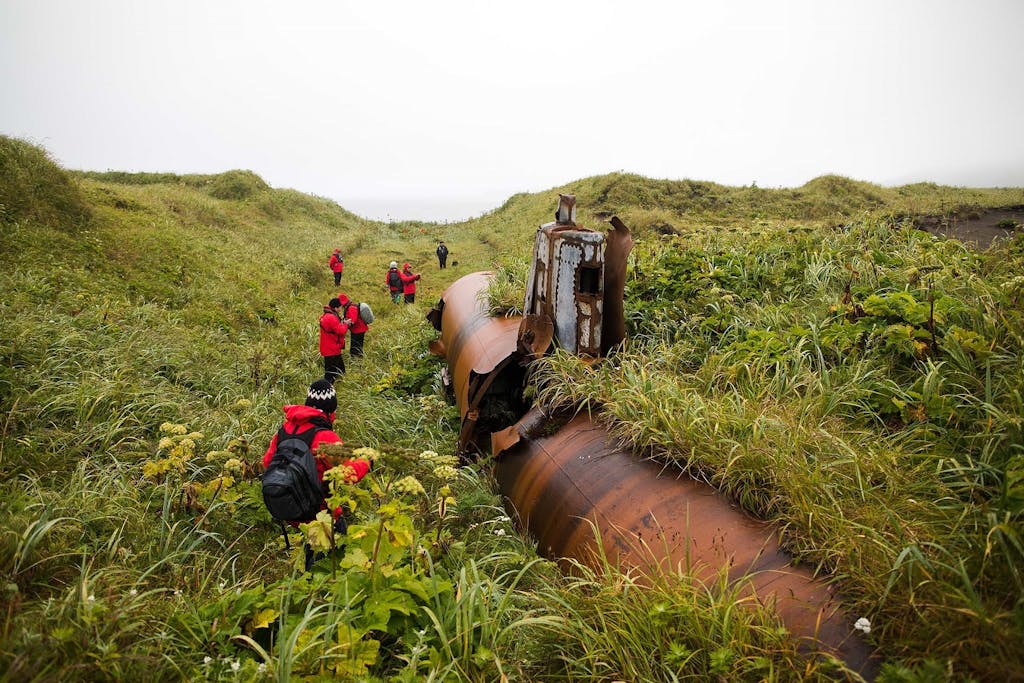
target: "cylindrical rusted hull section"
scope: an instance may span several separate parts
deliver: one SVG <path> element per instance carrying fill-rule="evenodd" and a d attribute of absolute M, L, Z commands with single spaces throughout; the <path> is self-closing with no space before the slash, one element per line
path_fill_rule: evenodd
<path fill-rule="evenodd" d="M 583 415 L 576 416 L 554 434 L 529 438 L 529 431 L 544 420 L 536 407 L 519 423 L 520 440 L 497 459 L 495 473 L 501 492 L 514 507 L 521 521 L 537 540 L 541 552 L 552 558 L 572 557 L 592 566 L 596 556 L 595 531 L 611 563 L 651 570 L 683 568 L 711 581 L 724 566 L 731 581 L 747 577 L 746 589 L 766 605 L 771 603 L 792 635 L 834 653 L 852 668 L 871 675 L 870 649 L 853 633 L 853 621 L 841 609 L 828 586 L 801 568 L 791 566 L 791 559 L 779 549 L 777 528 L 751 518 L 706 484 L 638 457 L 612 443 L 606 430 Z"/>
<path fill-rule="evenodd" d="M 492 276 L 490 272 L 476 272 L 462 277 L 450 286 L 442 296 L 443 307 L 441 313 L 440 329 L 444 355 L 448 363 L 457 404 L 464 419 L 469 408 L 470 382 L 473 375 L 486 375 L 516 351 L 520 317 L 496 318 L 489 316 L 486 303 L 480 296 L 486 289 Z"/>
<path fill-rule="evenodd" d="M 595 526 L 609 560 L 628 566 L 674 569 L 680 565 L 702 578 L 713 578 L 725 566 L 730 580 L 747 579 L 746 587 L 763 603 L 772 604 L 792 635 L 831 652 L 870 679 L 876 664 L 864 642 L 852 631 L 853 620 L 841 610 L 828 586 L 804 569 L 790 566 L 790 558 L 780 550 L 775 526 L 752 519 L 709 486 L 632 454 L 612 443 L 606 430 L 580 414 L 551 434 L 550 421 L 535 407 L 513 427 L 494 435 L 497 479 L 501 492 L 530 533 L 538 540 L 540 551 L 551 558 L 573 557 L 587 564 L 595 559 Z M 493 371 L 516 352 L 519 318 L 490 318 L 479 296 L 489 282 L 490 273 L 475 273 L 458 280 L 444 293 L 440 324 L 442 346 L 450 367 L 456 398 L 465 423 L 473 378 Z"/>

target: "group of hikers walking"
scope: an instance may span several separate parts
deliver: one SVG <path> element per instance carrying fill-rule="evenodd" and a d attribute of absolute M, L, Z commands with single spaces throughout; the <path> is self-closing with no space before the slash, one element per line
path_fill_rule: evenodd
<path fill-rule="evenodd" d="M 365 335 L 374 319 L 369 304 L 354 302 L 342 291 L 324 305 L 320 320 L 319 352 L 323 359 L 324 376 L 310 384 L 303 405 L 284 405 L 285 421 L 272 439 L 263 458 L 264 473 L 262 479 L 264 501 L 272 516 L 280 523 L 287 545 L 288 539 L 286 523 L 294 527 L 313 520 L 320 511 L 329 509 L 326 500 L 329 494 L 323 475 L 335 465 L 318 451 L 322 444 L 343 443 L 333 428 L 338 402 L 334 382 L 346 371 L 344 359 L 346 336 L 350 337 L 349 353 L 351 358 L 362 357 Z M 413 272 L 409 261 L 399 270 L 397 261 L 391 261 L 385 279 L 385 284 L 394 303 L 415 303 L 416 284 L 422 276 Z M 362 458 L 350 458 L 339 464 L 346 466 L 350 483 L 359 482 L 369 471 L 372 463 Z M 334 249 L 328 263 L 336 286 L 340 286 L 344 267 L 344 260 L 339 249 Z M 344 536 L 347 529 L 345 511 L 338 508 L 330 511 L 334 533 Z M 304 547 L 306 571 L 321 557 L 307 543 Z M 442 241 L 436 251 L 441 269 L 446 267 L 447 248 Z"/>
<path fill-rule="evenodd" d="M 333 382 L 346 371 L 343 355 L 345 347 L 345 337 L 350 336 L 350 356 L 355 358 L 363 355 L 364 337 L 374 319 L 368 304 L 354 302 L 342 291 L 325 305 L 320 320 L 320 353 L 323 359 L 325 380 Z M 416 284 L 421 278 L 420 273 L 413 273 L 410 262 L 405 262 L 399 271 L 397 261 L 391 261 L 385 279 L 385 284 L 394 303 L 415 303 Z M 329 266 L 333 274 L 335 284 L 339 286 L 344 268 L 344 261 L 339 249 L 335 249 L 329 260 Z"/>

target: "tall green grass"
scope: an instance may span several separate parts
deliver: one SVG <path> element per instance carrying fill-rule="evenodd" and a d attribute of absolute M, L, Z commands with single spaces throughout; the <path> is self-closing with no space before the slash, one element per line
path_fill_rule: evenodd
<path fill-rule="evenodd" d="M 1021 244 L 983 256 L 874 217 L 848 225 L 850 217 L 1017 203 L 1018 190 L 967 190 L 926 186 L 888 189 L 831 177 L 786 192 L 614 175 L 583 179 L 544 194 L 520 194 L 480 219 L 451 225 L 368 222 L 323 199 L 271 187 L 249 171 L 198 175 L 66 173 L 33 145 L 0 136 L 0 244 L 10 263 L 0 273 L 0 550 L 0 583 L 3 591 L 0 666 L 9 680 L 244 680 L 322 678 L 332 662 L 358 667 L 358 648 L 339 638 L 359 600 L 328 580 L 300 575 L 261 505 L 256 466 L 288 403 L 298 402 L 321 368 L 316 342 L 320 308 L 336 291 L 325 261 L 336 246 L 346 258 L 341 289 L 377 312 L 362 359 L 353 359 L 339 384 L 338 429 L 347 446 L 451 453 L 458 428 L 457 411 L 447 403 L 425 344 L 435 335 L 423 316 L 451 280 L 474 270 L 498 270 L 500 286 L 491 295 L 503 312 L 522 306 L 521 279 L 537 225 L 550 221 L 556 190 L 578 194 L 582 222 L 594 228 L 611 213 L 619 213 L 639 236 L 629 291 L 631 348 L 612 362 L 591 369 L 556 355 L 543 371 L 542 399 L 601 408 L 623 436 L 681 462 L 760 514 L 783 522 L 792 551 L 835 575 L 856 609 L 872 615 L 877 643 L 894 662 L 893 677 L 937 670 L 986 678 L 1019 675 L 1020 549 L 1021 283 L 1013 279 Z M 566 579 L 515 532 L 481 467 L 460 472 L 430 572 L 451 585 L 389 636 L 360 634 L 383 652 L 368 680 L 572 680 L 724 678 L 783 680 L 847 675 L 818 660 L 802 658 L 765 612 L 736 608 L 734 588 L 665 575 L 646 587 L 610 568 Z M 423 275 L 415 306 L 391 305 L 383 286 L 389 260 L 410 261 Z M 187 458 L 172 458 L 163 423 L 178 423 L 197 433 Z M 422 499 L 411 513 L 417 532 L 439 534 L 437 498 Z M 919 316 L 931 295 L 942 317 L 936 349 Z M 437 271 L 432 253 L 443 238 L 459 265 Z"/>
<path fill-rule="evenodd" d="M 834 576 L 854 612 L 872 616 L 872 637 L 884 653 L 916 662 L 929 658 L 948 664 L 953 674 L 1019 678 L 1024 670 L 1020 655 L 1024 519 L 1018 497 L 1024 368 L 1020 345 L 1021 313 L 1008 294 L 1022 265 L 1020 238 L 981 255 L 892 223 L 871 221 L 839 231 L 775 232 L 753 243 L 714 236 L 640 252 L 628 290 L 637 334 L 627 351 L 596 367 L 558 353 L 547 361 L 539 378 L 541 401 L 598 409 L 618 436 L 643 452 L 654 452 L 734 497 L 748 511 L 783 525 L 786 544 L 799 558 Z"/>

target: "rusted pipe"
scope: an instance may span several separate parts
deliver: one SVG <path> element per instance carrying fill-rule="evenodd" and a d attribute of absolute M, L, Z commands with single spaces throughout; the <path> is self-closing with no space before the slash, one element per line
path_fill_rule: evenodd
<path fill-rule="evenodd" d="M 731 583 L 743 579 L 742 591 L 773 607 L 790 633 L 804 644 L 830 652 L 854 669 L 871 678 L 875 665 L 869 647 L 853 632 L 853 620 L 844 612 L 830 587 L 793 562 L 779 547 L 778 527 L 749 517 L 710 486 L 616 446 L 605 429 L 579 413 L 551 435 L 543 411 L 534 407 L 516 426 L 494 436 L 496 447 L 495 475 L 501 492 L 538 543 L 539 552 L 551 558 L 572 557 L 592 566 L 597 566 L 597 536 L 611 564 L 653 571 L 684 569 L 703 580 L 713 581 L 724 567 Z"/>
<path fill-rule="evenodd" d="M 487 391 L 493 385 L 494 377 L 488 377 L 500 367 L 504 369 L 517 349 L 517 340 L 520 323 L 520 317 L 496 318 L 490 316 L 483 295 L 493 275 L 489 272 L 476 272 L 460 278 L 445 291 L 439 304 L 428 314 L 428 318 L 441 333 L 440 339 L 431 344 L 431 351 L 445 357 L 448 363 L 454 396 L 463 422 L 457 448 L 460 454 L 467 450 L 473 440 L 479 415 L 479 406 Z"/>
<path fill-rule="evenodd" d="M 540 552 L 553 559 L 572 557 L 584 562 L 594 561 L 595 527 L 611 561 L 648 569 L 684 567 L 700 578 L 712 578 L 724 567 L 731 581 L 745 580 L 744 590 L 776 610 L 789 632 L 801 641 L 831 653 L 868 678 L 873 678 L 877 664 L 870 650 L 853 629 L 853 620 L 842 610 L 830 587 L 803 568 L 792 566 L 791 559 L 779 548 L 778 527 L 752 519 L 711 487 L 676 470 L 671 471 L 614 445 L 605 429 L 585 415 L 577 415 L 560 427 L 535 406 L 500 425 L 492 420 L 483 434 L 475 415 L 486 410 L 490 401 L 508 400 L 509 383 L 497 382 L 488 373 L 506 373 L 528 359 L 519 338 L 520 318 L 490 318 L 483 297 L 491 274 L 474 272 L 453 283 L 429 317 L 442 334 L 432 348 L 447 358 L 463 425 L 460 445 L 490 437 L 499 487 L 507 505 L 538 542 Z"/>

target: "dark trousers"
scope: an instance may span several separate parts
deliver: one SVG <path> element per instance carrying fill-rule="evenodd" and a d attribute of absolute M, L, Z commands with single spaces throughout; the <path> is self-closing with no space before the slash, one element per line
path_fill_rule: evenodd
<path fill-rule="evenodd" d="M 404 294 L 404 303 L 414 303 L 415 297 L 415 293 Z"/>
<path fill-rule="evenodd" d="M 315 562 L 327 556 L 326 553 L 320 552 L 314 552 L 310 545 L 304 543 L 305 567 L 305 571 L 309 572 Z"/>
<path fill-rule="evenodd" d="M 342 273 L 340 272 L 335 272 L 333 273 L 334 277 L 334 282 L 335 286 L 341 285 L 340 284 Z"/>
<path fill-rule="evenodd" d="M 342 355 L 328 356 L 323 357 L 324 365 L 324 378 L 333 383 L 337 377 L 345 373 L 345 366 Z"/>
<path fill-rule="evenodd" d="M 439 256 L 439 265 L 441 269 L 445 269 L 446 267 L 446 261 L 447 257 L 446 255 L 444 256 Z"/>
<path fill-rule="evenodd" d="M 365 332 L 360 333 L 350 333 L 350 355 L 353 357 L 359 357 L 363 356 L 363 347 Z"/>

